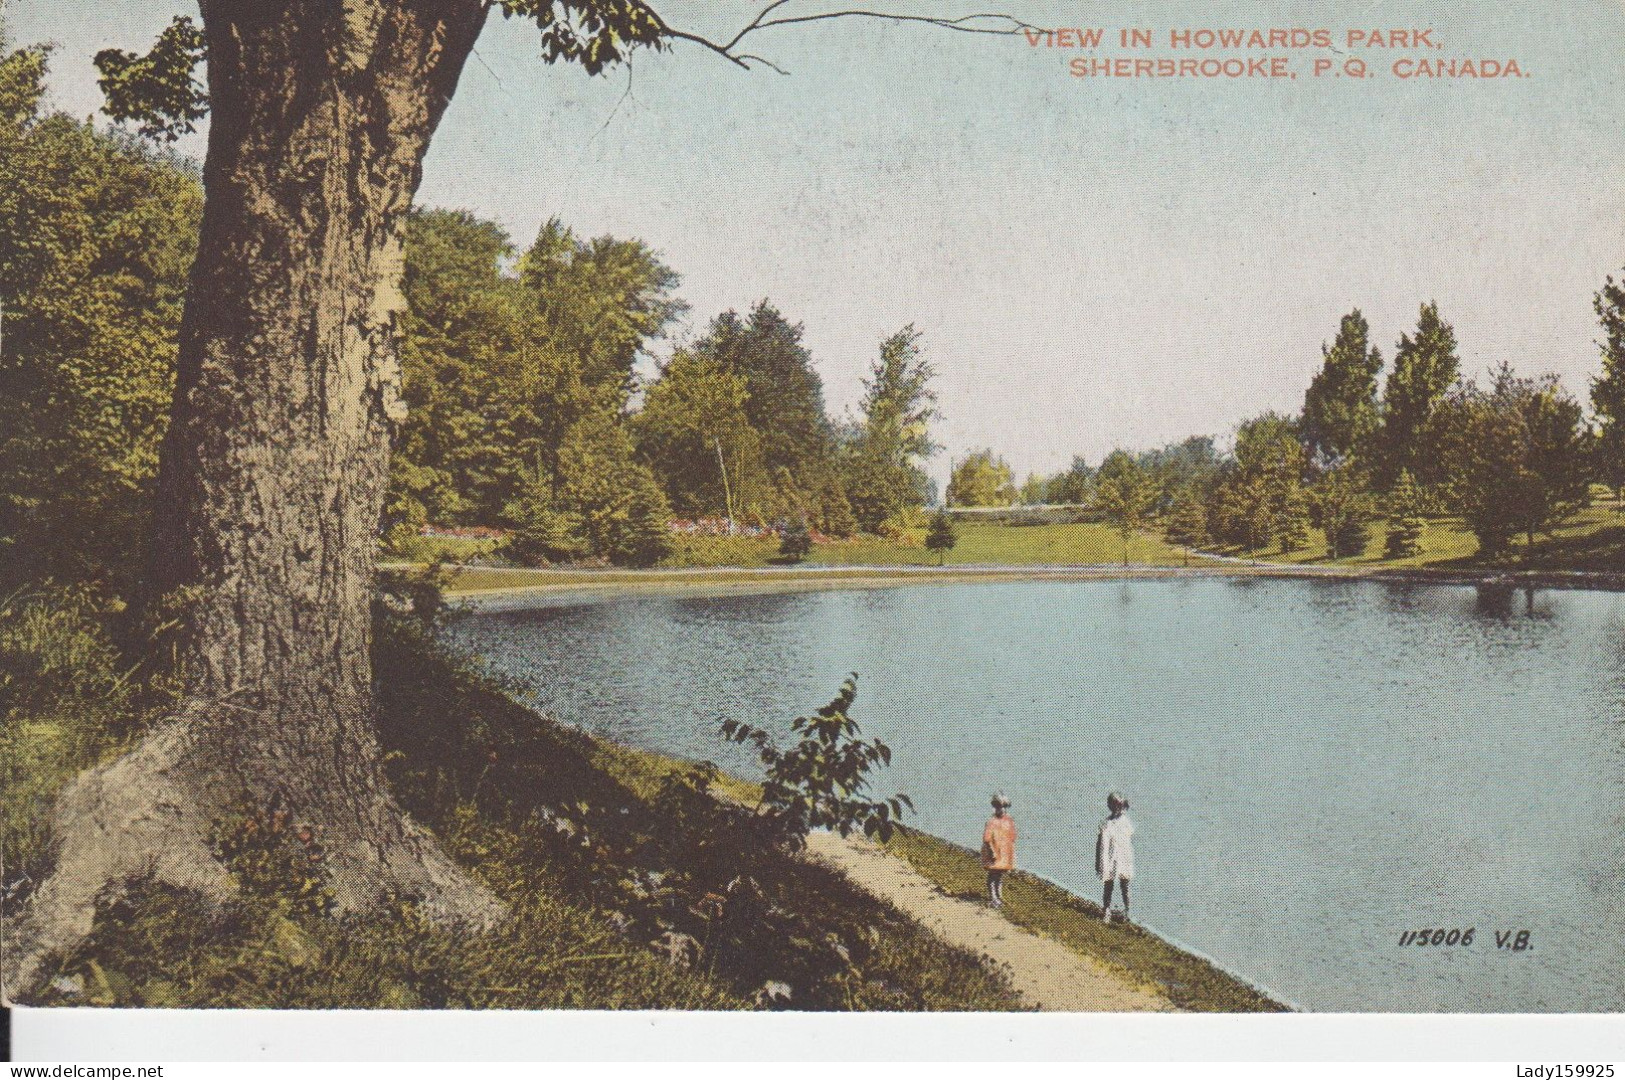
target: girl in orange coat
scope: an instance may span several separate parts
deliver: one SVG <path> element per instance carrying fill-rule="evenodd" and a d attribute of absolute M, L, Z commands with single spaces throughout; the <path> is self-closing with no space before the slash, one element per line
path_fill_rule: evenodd
<path fill-rule="evenodd" d="M 982 846 L 982 863 L 987 873 L 987 885 L 991 907 L 1002 908 L 1002 881 L 1006 872 L 1015 869 L 1016 824 L 1007 812 L 1011 802 L 1003 793 L 999 791 L 991 799 L 993 815 L 985 825 Z"/>

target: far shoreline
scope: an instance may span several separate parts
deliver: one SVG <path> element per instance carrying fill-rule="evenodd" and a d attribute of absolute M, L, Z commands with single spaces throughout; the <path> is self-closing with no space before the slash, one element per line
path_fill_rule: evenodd
<path fill-rule="evenodd" d="M 686 567 L 641 569 L 452 567 L 454 572 L 513 577 L 514 584 L 487 584 L 460 590 L 453 581 L 445 590 L 445 598 L 465 610 L 520 610 L 643 596 L 702 598 L 799 592 L 880 589 L 919 585 L 985 584 L 1051 581 L 1274 579 L 1625 592 L 1625 571 L 1487 570 L 1316 566 L 1220 561 L 1199 557 L 1200 563 L 1189 566 L 1165 565 L 970 564 L 943 567 L 870 565 L 758 567 Z"/>

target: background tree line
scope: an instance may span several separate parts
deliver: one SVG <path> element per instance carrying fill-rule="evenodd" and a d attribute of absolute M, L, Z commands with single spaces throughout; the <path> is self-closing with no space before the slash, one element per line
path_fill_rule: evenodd
<path fill-rule="evenodd" d="M 0 55 L 0 456 L 0 574 L 8 583 L 53 575 L 70 580 L 112 574 L 122 586 L 146 561 L 158 451 L 173 393 L 179 320 L 203 203 L 196 167 L 133 137 L 95 131 L 91 124 L 42 109 L 47 55 L 40 49 Z"/>
<path fill-rule="evenodd" d="M 389 517 L 392 538 L 405 542 L 426 522 L 500 526 L 513 530 L 511 553 L 526 561 L 600 559 L 635 565 L 653 563 L 667 552 L 671 518 L 709 519 L 758 528 L 805 526 L 834 538 L 884 530 L 928 499 L 929 487 L 919 462 L 935 450 L 928 433 L 935 401 L 917 332 L 908 326 L 881 343 L 857 417 L 839 423 L 827 414 L 823 385 L 799 326 L 764 299 L 744 314 L 725 311 L 695 340 L 677 347 L 650 380 L 639 377 L 639 362 L 686 308 L 674 295 L 679 277 L 640 241 L 601 237 L 585 242 L 555 219 L 517 259 L 502 229 L 465 212 L 427 210 L 415 212 L 409 224 L 405 289 L 409 303 L 402 358 L 409 413 L 397 439 Z"/>
<path fill-rule="evenodd" d="M 1128 532 L 1157 519 L 1170 540 L 1193 547 L 1218 546 L 1289 553 L 1305 548 L 1313 528 L 1320 529 L 1333 559 L 1363 554 L 1372 540 L 1372 526 L 1383 522 L 1386 554 L 1397 558 L 1417 554 L 1426 514 L 1459 514 L 1487 556 L 1505 553 L 1516 536 L 1531 544 L 1588 505 L 1591 483 L 1607 484 L 1625 496 L 1625 287 L 1609 278 L 1593 299 L 1601 331 L 1602 372 L 1591 384 L 1591 416 L 1552 373 L 1524 378 L 1504 363 L 1481 381 L 1463 376 L 1454 331 L 1433 303 L 1422 305 L 1414 331 L 1401 336 L 1385 381 L 1384 360 L 1359 309 L 1344 316 L 1296 415 L 1267 412 L 1239 424 L 1231 452 L 1220 454 L 1211 438 L 1199 437 L 1138 454 L 1116 449 L 1095 469 L 1080 458 L 1058 476 L 1030 476 L 1018 494 L 1023 503 L 1086 504 Z M 1015 501 L 1017 490 L 1007 480 L 992 497 L 988 485 L 963 487 L 995 506 Z M 990 451 L 965 463 L 967 481 L 997 461 Z"/>
<path fill-rule="evenodd" d="M 920 463 L 934 451 L 932 371 L 912 326 L 881 342 L 857 416 L 832 418 L 800 328 L 765 299 L 746 313 L 724 312 L 644 379 L 648 353 L 683 313 L 676 273 L 640 240 L 580 237 L 556 218 L 520 253 L 498 225 L 463 211 L 418 210 L 409 223 L 401 348 L 408 413 L 397 434 L 384 528 L 402 546 L 427 522 L 511 529 L 513 554 L 523 559 L 653 562 L 667 551 L 670 518 L 706 518 L 763 528 L 796 522 L 825 535 L 896 534 L 934 494 Z M 1176 542 L 1297 551 L 1317 526 L 1335 557 L 1363 552 L 1381 521 L 1391 554 L 1414 554 L 1425 514 L 1458 513 L 1490 554 L 1550 530 L 1586 502 L 1590 481 L 1625 491 L 1625 284 L 1609 278 L 1595 295 L 1603 370 L 1591 387 L 1591 416 L 1554 376 L 1520 377 L 1504 366 L 1482 381 L 1463 377 L 1454 331 L 1431 303 L 1397 344 L 1389 370 L 1359 310 L 1344 316 L 1296 415 L 1266 413 L 1241 424 L 1228 454 L 1204 436 L 1138 454 L 1116 449 L 1098 467 L 1076 458 L 1066 471 L 1017 483 L 1008 465 L 989 449 L 957 461 L 946 497 L 952 506 L 1086 505 L 1133 529 L 1155 519 Z M 0 64 L 0 303 L 0 424 L 7 466 L 0 473 L 0 547 L 8 578 L 129 574 L 144 563 L 158 451 L 173 385 L 177 328 L 202 205 L 196 166 L 139 141 L 42 109 L 45 55 L 23 50 Z"/>
<path fill-rule="evenodd" d="M 833 419 L 800 327 L 765 299 L 747 313 L 725 312 L 645 379 L 649 350 L 687 309 L 676 294 L 679 276 L 640 240 L 582 238 L 556 218 L 521 252 L 498 225 L 464 211 L 420 210 L 410 220 L 399 345 L 408 414 L 396 433 L 383 529 L 389 546 L 408 552 L 424 523 L 509 529 L 511 555 L 530 561 L 599 559 L 634 565 L 655 562 L 668 551 L 672 517 L 731 520 L 741 526 L 772 527 L 793 521 L 830 537 L 891 530 L 932 495 L 920 462 L 931 453 L 932 372 L 911 326 L 881 343 L 857 417 Z M 0 61 L 0 427 L 6 462 L 0 473 L 0 557 L 6 579 L 109 576 L 123 589 L 145 567 L 158 457 L 173 389 L 181 310 L 201 216 L 202 192 L 196 165 L 138 140 L 44 109 L 45 54 L 22 50 Z"/>

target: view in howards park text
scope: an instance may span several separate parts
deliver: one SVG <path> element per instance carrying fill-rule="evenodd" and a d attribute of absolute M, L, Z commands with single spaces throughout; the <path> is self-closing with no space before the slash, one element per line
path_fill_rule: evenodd
<path fill-rule="evenodd" d="M 1077 79 L 1190 79 L 1205 80 L 1262 79 L 1365 79 L 1392 78 L 1408 81 L 1492 81 L 1527 78 L 1531 72 L 1515 57 L 1455 49 L 1432 27 L 1372 28 L 1277 27 L 1235 28 L 1058 27 L 1023 31 L 1029 47 L 1066 52 L 1065 71 Z"/>

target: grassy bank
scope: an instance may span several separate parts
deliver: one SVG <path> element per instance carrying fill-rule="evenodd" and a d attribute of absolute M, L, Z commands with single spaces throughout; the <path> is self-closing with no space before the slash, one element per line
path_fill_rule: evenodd
<path fill-rule="evenodd" d="M 220 908 L 170 886 L 144 881 L 101 905 L 91 937 L 52 961 L 49 984 L 30 999 L 34 1004 L 175 1007 L 470 1008 L 1000 1010 L 1020 1007 L 1005 978 L 980 958 L 946 945 L 891 906 L 862 892 L 833 871 L 754 842 L 737 805 L 708 794 L 714 777 L 692 765 L 599 741 L 517 705 L 502 687 L 452 661 L 409 624 L 391 622 L 379 636 L 376 660 L 379 723 L 394 792 L 415 817 L 431 827 L 452 854 L 507 901 L 513 916 L 497 933 L 475 937 L 434 927 L 405 896 L 362 918 L 333 915 L 319 861 L 252 802 L 218 826 L 217 849 L 241 886 L 240 896 Z M 40 704 L 12 700 L 0 728 L 8 750 L 27 749 L 41 729 Z M 3 840 L 9 849 L 40 850 L 32 830 L 45 818 L 12 813 L 14 790 L 8 788 Z M 56 785 L 106 751 L 106 744 L 91 739 L 57 761 L 50 782 Z"/>
<path fill-rule="evenodd" d="M 1180 950 L 1138 926 L 1120 923 L 1102 924 L 1099 906 L 1041 879 L 1019 871 L 1006 878 L 1003 913 L 1012 923 L 1056 940 L 1119 973 L 1132 982 L 1148 983 L 1162 991 L 1176 1006 L 1191 1011 L 1222 1012 L 1285 1011 L 1285 1007 L 1205 961 Z M 985 894 L 984 875 L 976 852 L 914 830 L 905 830 L 893 838 L 889 847 L 922 875 L 952 895 L 978 899 Z"/>
<path fill-rule="evenodd" d="M 378 711 L 392 787 L 403 804 L 508 904 L 513 917 L 493 935 L 469 936 L 430 925 L 407 896 L 363 917 L 335 915 L 318 861 L 266 811 L 250 802 L 217 826 L 216 847 L 241 889 L 224 907 L 170 886 L 144 880 L 103 901 L 91 937 L 50 964 L 50 981 L 29 999 L 31 1004 L 172 1007 L 1006 1010 L 1021 1007 L 1002 970 L 945 942 L 831 869 L 758 842 L 747 823 L 753 787 L 704 767 L 594 738 L 522 707 L 502 686 L 446 655 L 413 622 L 386 621 L 376 648 Z M 119 678 L 115 652 L 90 607 L 57 593 L 0 612 L 7 708 L 0 726 L 10 782 L 0 828 L 13 904 L 48 870 L 43 825 L 53 793 L 73 774 L 129 744 L 145 721 L 129 707 L 145 692 L 139 679 Z M 1222 974 L 1134 928 L 1091 925 L 1088 904 L 1024 875 L 1012 884 L 1007 915 L 1164 992 L 1185 1008 L 1253 1010 L 1274 1006 Z M 935 838 L 908 832 L 892 840 L 892 850 L 953 893 L 977 889 L 975 856 Z M 20 695 L 18 676 L 32 673 L 33 696 Z M 41 767 L 33 775 L 13 775 L 17 762 Z"/>
<path fill-rule="evenodd" d="M 1021 579 L 1037 568 L 1086 567 L 1112 571 L 1122 565 L 1123 541 L 1117 532 L 1097 524 L 1017 526 L 977 522 L 958 525 L 959 543 L 941 562 L 941 573 L 922 578 L 918 572 L 939 570 L 938 554 L 925 550 L 920 535 L 892 541 L 871 537 L 817 545 L 802 564 L 786 564 L 779 559 L 777 542 L 769 538 L 680 537 L 678 550 L 652 573 L 643 570 L 546 568 L 530 569 L 465 568 L 453 571 L 446 588 L 455 593 L 470 593 L 532 587 L 559 589 L 632 587 L 695 588 L 722 591 L 734 584 L 760 588 L 781 578 L 786 587 L 857 587 L 908 580 L 995 580 L 998 568 L 1010 568 L 1009 579 Z M 1133 567 L 1158 569 L 1225 565 L 1190 555 L 1159 538 L 1142 534 L 1130 539 L 1129 554 Z M 959 578 L 952 573 L 957 567 L 967 573 Z"/>
<path fill-rule="evenodd" d="M 386 620 L 375 651 L 379 721 L 392 786 L 402 804 L 508 904 L 513 917 L 491 936 L 469 936 L 432 926 L 404 896 L 363 917 L 335 915 L 318 862 L 275 819 L 249 801 L 217 827 L 216 848 L 240 884 L 240 896 L 221 907 L 174 887 L 146 880 L 104 900 L 89 938 L 50 964 L 50 982 L 28 1000 L 33 1004 L 161 1007 L 823 1009 L 864 1010 L 1003 1010 L 1021 1007 L 1004 974 L 985 959 L 951 946 L 829 868 L 758 843 L 747 822 L 753 787 L 704 767 L 594 738 L 520 706 L 506 688 L 445 655 L 414 622 Z M 67 594 L 45 593 L 0 612 L 0 686 L 7 690 L 0 740 L 7 752 L 7 798 L 0 826 L 11 904 L 49 869 L 44 825 L 55 791 L 76 773 L 130 744 L 150 715 L 132 708 L 154 689 L 121 674 L 116 651 L 97 623 L 96 607 Z M 1132 927 L 1100 928 L 1092 905 L 1021 874 L 1009 889 L 1008 917 L 1162 991 L 1184 1009 L 1252 1011 L 1276 1006 L 1217 970 Z M 911 831 L 893 839 L 891 850 L 951 893 L 975 893 L 981 878 L 973 853 Z"/>
<path fill-rule="evenodd" d="M 899 540 L 868 536 L 817 544 L 801 564 L 786 564 L 779 556 L 779 542 L 771 537 L 674 536 L 674 551 L 658 565 L 663 570 L 730 568 L 760 569 L 789 566 L 926 568 L 939 566 L 1034 565 L 1114 566 L 1125 562 L 1122 535 L 1107 526 L 1091 523 L 1028 525 L 1019 526 L 977 521 L 956 524 L 956 548 L 940 555 L 924 548 L 924 529 L 907 530 Z M 1144 532 L 1129 539 L 1128 560 L 1135 565 L 1178 566 L 1203 562 L 1156 536 Z M 423 539 L 407 553 L 391 556 L 406 562 L 422 562 L 438 557 L 455 563 L 470 557 L 476 542 Z M 496 552 L 490 541 L 482 541 L 475 555 L 490 556 Z"/>

